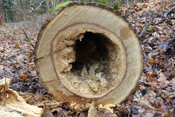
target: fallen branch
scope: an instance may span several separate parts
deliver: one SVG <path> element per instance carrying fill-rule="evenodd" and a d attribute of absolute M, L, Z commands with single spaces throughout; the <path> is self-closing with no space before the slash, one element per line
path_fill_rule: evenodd
<path fill-rule="evenodd" d="M 4 100 L 5 98 L 4 103 L 4 107 L 6 104 L 7 92 L 5 91 L 7 91 L 6 87 L 7 83 L 6 79 L 6 75 L 5 71 L 6 71 L 4 67 L 4 73 L 5 81 L 4 94 Z"/>
<path fill-rule="evenodd" d="M 163 15 L 165 16 L 163 17 L 167 17 L 169 13 L 172 13 L 175 8 L 175 6 L 173 7 Z"/>
<path fill-rule="evenodd" d="M 35 46 L 31 41 L 24 29 L 21 30 L 23 31 L 25 36 L 26 36 L 26 39 L 25 40 L 31 44 L 34 49 L 35 47 Z"/>
<path fill-rule="evenodd" d="M 41 3 L 39 3 L 38 7 L 36 9 L 37 11 L 46 0 L 42 0 L 44 1 L 41 1 Z"/>
<path fill-rule="evenodd" d="M 24 68 L 29 72 L 31 73 L 31 70 L 26 67 L 18 61 L 10 63 L 13 64 L 18 64 L 22 66 Z"/>
<path fill-rule="evenodd" d="M 25 78 L 24 80 L 23 78 L 22 83 L 20 87 L 19 94 L 19 96 L 22 89 L 24 82 Z"/>
<path fill-rule="evenodd" d="M 39 31 L 40 29 L 40 27 L 38 23 L 37 18 L 35 14 L 35 13 L 34 11 L 34 16 L 36 24 L 38 28 Z M 36 9 L 37 11 L 46 0 L 45 0 L 41 1 L 41 2 Z"/>
<path fill-rule="evenodd" d="M 38 28 L 39 31 L 40 29 L 37 19 L 36 14 L 36 10 L 39 9 L 39 8 L 45 0 L 43 0 L 37 8 L 35 8 L 35 7 L 31 1 L 30 2 L 30 7 L 31 11 L 33 14 L 34 19 L 36 24 Z"/>
<path fill-rule="evenodd" d="M 18 64 L 22 66 L 24 68 L 29 72 L 31 73 L 31 70 L 26 67 L 22 64 L 20 62 L 16 61 L 17 62 L 12 64 Z M 25 79 L 23 77 L 22 82 L 22 83 L 20 87 L 19 94 L 19 96 L 22 89 L 24 82 Z"/>
<path fill-rule="evenodd" d="M 26 67 L 18 61 L 15 62 L 18 64 L 19 64 L 29 72 L 31 73 L 31 70 Z"/>
<path fill-rule="evenodd" d="M 35 14 L 36 13 L 33 13 L 34 19 L 35 17 L 35 22 L 37 26 L 38 30 L 40 30 L 40 27 L 38 23 L 37 18 Z"/>

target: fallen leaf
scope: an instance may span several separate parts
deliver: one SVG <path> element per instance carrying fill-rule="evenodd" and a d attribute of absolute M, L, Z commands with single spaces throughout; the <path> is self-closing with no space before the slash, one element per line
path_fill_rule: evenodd
<path fill-rule="evenodd" d="M 109 111 L 105 111 L 104 114 L 101 115 L 101 117 L 119 117 L 117 115 L 112 113 Z"/>
<path fill-rule="evenodd" d="M 2 65 L 0 65 L 0 76 L 3 76 L 4 72 L 3 68 L 5 67 Z"/>
<path fill-rule="evenodd" d="M 160 78 L 158 79 L 160 87 L 163 88 L 167 87 L 167 86 L 169 82 L 163 73 L 160 73 Z"/>
<path fill-rule="evenodd" d="M 26 76 L 23 74 L 19 76 L 19 79 L 23 80 L 27 79 L 27 76 Z"/>
<path fill-rule="evenodd" d="M 37 74 L 36 69 L 35 71 L 31 71 L 30 76 L 34 76 L 33 77 L 37 76 Z"/>
<path fill-rule="evenodd" d="M 17 56 L 17 60 L 20 61 L 24 60 L 23 59 L 23 55 L 19 54 L 21 55 Z"/>
<path fill-rule="evenodd" d="M 19 48 L 19 44 L 17 43 L 16 42 L 15 48 Z"/>
<path fill-rule="evenodd" d="M 132 114 L 135 115 L 139 114 L 139 112 L 136 106 L 132 106 L 130 109 Z"/>
<path fill-rule="evenodd" d="M 3 51 L 3 46 L 0 46 L 0 51 Z"/>
<path fill-rule="evenodd" d="M 152 64 L 158 64 L 159 62 L 160 61 L 156 61 L 153 59 L 148 59 L 149 63 Z"/>

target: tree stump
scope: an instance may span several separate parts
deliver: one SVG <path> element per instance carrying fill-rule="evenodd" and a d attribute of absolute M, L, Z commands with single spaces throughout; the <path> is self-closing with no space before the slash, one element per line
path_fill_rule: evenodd
<path fill-rule="evenodd" d="M 35 56 L 36 68 L 42 85 L 47 89 L 57 98 L 63 102 L 73 102 L 78 104 L 85 105 L 94 101 L 96 106 L 100 104 L 104 105 L 109 104 L 116 104 L 122 102 L 135 88 L 141 75 L 143 64 L 142 52 L 138 39 L 129 24 L 121 15 L 121 14 L 111 8 L 91 3 L 83 4 L 85 3 L 70 3 L 68 6 L 60 8 L 55 14 L 42 28 L 36 44 Z"/>

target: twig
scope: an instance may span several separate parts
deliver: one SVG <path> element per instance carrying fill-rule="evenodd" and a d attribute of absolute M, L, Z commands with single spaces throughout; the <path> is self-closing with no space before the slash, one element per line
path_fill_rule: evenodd
<path fill-rule="evenodd" d="M 4 71 L 5 83 L 4 92 L 5 90 L 4 99 L 5 97 L 4 103 L 4 107 L 6 104 L 6 100 L 7 96 L 6 89 L 6 75 L 5 71 L 6 71 L 4 67 Z"/>
<path fill-rule="evenodd" d="M 42 0 L 44 1 L 41 1 L 36 9 L 37 11 L 41 6 L 46 0 Z"/>
<path fill-rule="evenodd" d="M 22 83 L 19 91 L 19 96 L 22 89 L 24 83 L 24 79 L 22 79 Z"/>
<path fill-rule="evenodd" d="M 21 30 L 24 32 L 24 33 L 26 37 L 26 39 L 25 40 L 31 44 L 34 49 L 35 47 L 36 46 L 32 43 L 24 29 Z"/>
<path fill-rule="evenodd" d="M 174 8 L 175 10 L 175 6 L 173 7 L 168 11 L 164 14 L 164 17 L 167 17 L 169 13 L 171 13 Z"/>
<path fill-rule="evenodd" d="M 36 11 L 40 8 L 43 3 L 44 2 L 46 1 L 44 0 L 40 2 L 39 6 L 35 9 L 35 7 L 30 0 L 30 7 L 34 17 L 35 22 L 37 26 L 38 30 L 40 30 L 40 26 L 39 26 L 36 15 Z"/>
<path fill-rule="evenodd" d="M 37 18 L 34 12 L 33 14 L 35 21 L 36 24 L 38 28 L 39 31 L 40 29 L 40 27 L 38 23 Z"/>
<path fill-rule="evenodd" d="M 31 73 L 31 70 L 26 67 L 18 61 L 15 62 L 18 64 L 19 64 L 29 72 Z"/>
<path fill-rule="evenodd" d="M 146 30 L 147 28 L 150 24 L 148 22 L 148 14 L 146 14 L 146 19 L 144 27 L 142 30 L 142 31 L 140 35 L 141 38 L 142 36 Z"/>
<path fill-rule="evenodd" d="M 26 67 L 18 61 L 15 62 L 17 63 L 15 63 L 14 62 L 10 64 L 14 64 L 18 64 L 22 66 L 24 68 L 29 72 L 31 73 L 31 70 Z"/>

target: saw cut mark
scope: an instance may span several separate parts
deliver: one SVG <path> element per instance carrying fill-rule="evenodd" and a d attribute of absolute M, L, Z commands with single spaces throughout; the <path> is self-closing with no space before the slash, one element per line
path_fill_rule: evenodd
<path fill-rule="evenodd" d="M 132 36 L 132 33 L 129 27 L 123 27 L 120 31 L 120 36 L 123 40 L 127 40 L 128 38 Z"/>

